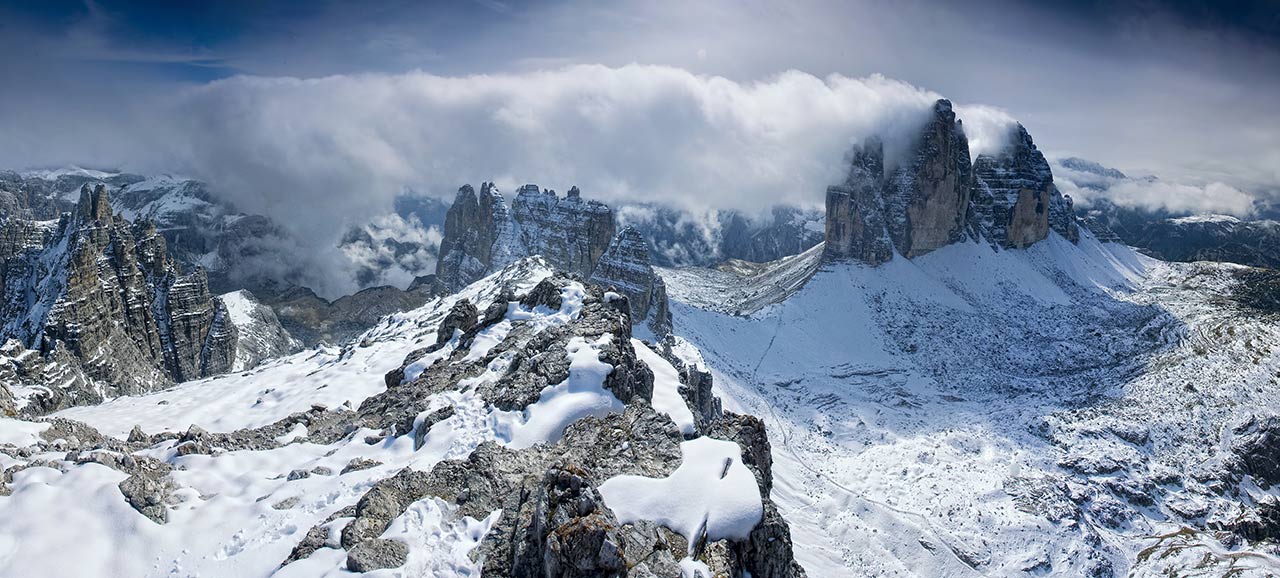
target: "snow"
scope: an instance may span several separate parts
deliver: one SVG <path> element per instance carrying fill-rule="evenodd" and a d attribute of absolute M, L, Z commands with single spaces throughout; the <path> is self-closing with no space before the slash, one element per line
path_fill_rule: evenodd
<path fill-rule="evenodd" d="M 638 358 L 650 368 L 654 375 L 653 393 L 651 403 L 654 409 L 669 416 L 675 422 L 681 434 L 692 435 L 695 431 L 694 417 L 686 402 L 679 392 L 680 382 L 679 376 L 674 366 L 664 358 L 653 351 L 641 341 L 633 338 L 631 342 Z"/>
<path fill-rule="evenodd" d="M 1224 546 L 1208 531 L 1177 540 L 1151 538 L 1178 530 L 1172 507 L 1201 500 L 1227 524 L 1232 504 L 1195 482 L 1227 445 L 1222 436 L 1244 412 L 1279 412 L 1280 329 L 1225 307 L 1221 298 L 1232 286 L 1228 265 L 1160 263 L 1083 232 L 1077 245 L 1055 234 L 1026 250 L 995 251 L 973 242 L 952 245 L 913 260 L 898 257 L 877 268 L 848 263 L 814 265 L 808 282 L 796 286 L 797 259 L 771 264 L 744 275 L 693 269 L 665 270 L 677 333 L 700 349 L 726 409 L 764 418 L 773 450 L 773 500 L 790 524 L 797 560 L 814 576 L 876 576 L 1083 575 L 1105 567 L 1117 575 L 1158 576 L 1176 560 L 1189 567 L 1209 555 L 1221 573 L 1238 563 L 1246 576 L 1277 571 L 1265 546 Z M 1117 484 L 1143 485 L 1172 477 L 1181 485 L 1149 492 L 1157 502 L 1150 508 L 1128 504 L 1110 488 Z M 1102 475 L 1083 475 L 1065 464 L 1103 463 L 1108 459 L 1121 469 Z"/>
<path fill-rule="evenodd" d="M 39 178 L 47 180 L 55 180 L 62 176 L 74 176 L 85 177 L 93 179 L 105 179 L 120 174 L 98 170 L 82 168 L 77 166 L 69 166 L 56 169 L 48 169 L 25 171 L 21 173 L 23 177 L 33 178 Z"/>
<path fill-rule="evenodd" d="M 32 422 L 0 417 L 0 445 L 9 444 L 18 447 L 23 447 L 37 443 L 40 439 L 39 434 L 48 429 L 51 425 L 47 423 Z"/>
<path fill-rule="evenodd" d="M 1181 225 L 1195 224 L 1216 223 L 1237 224 L 1242 221 L 1234 216 L 1218 214 L 1206 214 L 1202 215 L 1195 215 L 1184 217 L 1169 219 L 1170 223 Z"/>
<path fill-rule="evenodd" d="M 684 536 L 689 544 L 690 553 L 704 532 L 708 542 L 724 539 L 745 540 L 763 515 L 763 503 L 754 475 L 742 462 L 740 447 L 734 442 L 702 437 L 681 443 L 682 463 L 668 478 L 659 479 L 630 475 L 615 476 L 600 485 L 599 490 L 605 503 L 623 524 L 646 520 L 660 524 Z"/>
<path fill-rule="evenodd" d="M 239 327 L 245 327 L 254 323 L 254 319 L 252 313 L 261 305 L 252 299 L 251 295 L 245 290 L 240 290 L 234 292 L 226 293 L 219 296 L 226 308 L 229 317 L 233 324 Z"/>
<path fill-rule="evenodd" d="M 401 568 L 366 573 L 368 577 L 469 576 L 480 576 L 480 565 L 469 558 L 469 554 L 498 520 L 502 514 L 501 510 L 495 511 L 481 521 L 467 516 L 458 521 L 453 513 L 457 508 L 437 498 L 427 498 L 414 503 L 400 516 L 396 518 L 381 537 L 404 541 L 411 547 L 407 563 Z"/>
<path fill-rule="evenodd" d="M 33 455 L 55 466 L 29 468 L 15 474 L 11 495 L 0 498 L 0 576 L 92 577 L 97 576 L 345 576 L 345 551 L 330 547 L 285 568 L 278 567 L 309 529 L 344 507 L 354 505 L 375 483 L 406 467 L 427 471 L 441 460 L 464 458 L 480 443 L 495 439 L 495 411 L 471 392 L 449 391 L 428 400 L 432 408 L 455 405 L 455 415 L 434 425 L 416 452 L 413 436 L 401 436 L 370 445 L 364 441 L 379 432 L 363 428 L 332 444 L 322 445 L 297 439 L 307 431 L 299 425 L 278 439 L 289 444 L 265 451 L 229 451 L 208 455 L 177 455 L 174 439 L 137 453 L 172 463 L 173 496 L 168 522 L 159 526 L 129 507 L 118 487 L 125 474 L 97 464 L 65 462 L 65 452 Z M 347 348 L 320 348 L 277 360 L 250 372 L 181 384 L 169 391 L 132 398 L 120 398 L 102 406 L 72 409 L 60 414 L 84 421 L 122 438 L 135 422 L 150 432 L 183 430 L 193 423 L 216 432 L 267 424 L 318 403 L 354 405 L 383 389 L 383 374 L 426 340 L 434 341 L 437 326 L 458 298 L 466 297 L 483 306 L 507 286 L 523 293 L 551 273 L 544 262 L 534 260 L 516 264 L 454 295 L 412 311 L 390 316 Z M 417 503 L 396 520 L 384 537 L 406 541 L 411 549 L 406 567 L 374 576 L 478 575 L 467 554 L 501 515 L 497 511 L 484 520 L 458 519 L 454 507 L 430 500 Z M 2 440 L 28 446 L 46 425 L 2 419 L 0 425 Z M 577 344 L 576 383 L 591 374 L 602 380 L 592 343 Z M 344 467 L 357 457 L 383 463 L 372 468 L 340 474 Z M 332 547 L 347 517 L 329 524 Z M 289 480 L 290 471 L 311 471 L 310 476 Z"/>
<path fill-rule="evenodd" d="M 383 375 L 400 366 L 407 355 L 434 339 L 436 327 L 457 300 L 464 298 L 486 306 L 505 282 L 519 291 L 527 291 L 552 272 L 544 262 L 535 260 L 515 264 L 472 285 L 457 294 L 431 302 L 416 310 L 390 315 L 344 348 L 321 346 L 268 362 L 248 371 L 187 382 L 170 389 L 136 397 L 120 397 L 100 405 L 71 408 L 56 415 L 88 423 L 104 433 L 124 438 L 135 424 L 149 432 L 186 430 L 192 424 L 210 431 L 221 432 L 266 425 L 320 403 L 330 408 L 348 404 L 354 407 L 367 398 L 385 390 Z"/>
<path fill-rule="evenodd" d="M 715 575 L 705 563 L 687 557 L 679 561 L 679 566 L 681 573 L 681 578 L 713 578 Z"/>
<path fill-rule="evenodd" d="M 569 377 L 561 383 L 543 388 L 537 402 L 528 406 L 521 411 L 507 412 L 495 412 L 496 426 L 499 439 L 511 448 L 522 449 L 541 443 L 558 441 L 568 425 L 586 416 L 602 416 L 612 412 L 623 412 L 624 404 L 603 387 L 604 381 L 613 370 L 612 366 L 599 360 L 599 349 L 612 341 L 613 334 L 605 334 L 592 343 L 580 337 L 573 337 L 566 346 L 570 358 Z"/>

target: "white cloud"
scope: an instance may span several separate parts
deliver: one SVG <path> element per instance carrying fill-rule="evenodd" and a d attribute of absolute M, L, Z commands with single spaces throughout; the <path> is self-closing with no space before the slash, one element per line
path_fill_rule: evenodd
<path fill-rule="evenodd" d="M 1117 179 L 1084 172 L 1074 171 L 1057 166 L 1055 170 L 1055 183 L 1062 192 L 1070 195 L 1082 206 L 1086 207 L 1099 199 L 1106 199 L 1119 206 L 1154 211 L 1162 210 L 1177 214 L 1223 214 L 1241 217 L 1251 217 L 1255 211 L 1254 196 L 1219 181 L 1201 185 L 1177 183 L 1150 178 Z"/>

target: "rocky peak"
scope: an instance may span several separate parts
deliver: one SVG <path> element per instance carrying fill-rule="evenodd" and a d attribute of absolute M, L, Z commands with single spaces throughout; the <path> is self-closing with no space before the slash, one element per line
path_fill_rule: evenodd
<path fill-rule="evenodd" d="M 97 221 L 109 223 L 111 219 L 111 209 L 105 184 L 99 183 L 91 189 L 87 182 L 81 187 L 80 196 L 76 210 L 80 222 L 85 223 Z"/>
<path fill-rule="evenodd" d="M 605 288 L 623 294 L 629 302 L 631 319 L 649 322 L 655 334 L 664 335 L 671 331 L 671 317 L 664 281 L 652 268 L 648 244 L 636 228 L 627 225 L 618 233 L 598 262 L 589 280 Z"/>
<path fill-rule="evenodd" d="M 34 406 L 51 412 L 67 404 L 91 402 L 104 396 L 143 393 L 181 381 L 227 371 L 234 356 L 236 337 L 234 327 L 225 322 L 225 309 L 209 294 L 207 278 L 202 268 L 184 276 L 168 255 L 164 240 L 152 222 L 133 223 L 112 217 L 105 186 L 100 184 L 91 189 L 84 185 L 74 215 L 60 220 L 54 229 L 41 222 L 18 227 L 16 219 L 5 228 L 43 230 L 41 235 L 25 234 L 23 242 L 0 252 L 0 269 L 6 272 L 0 282 L 4 302 L 0 308 L 0 340 L 12 339 L 50 359 L 77 365 L 89 379 L 64 382 L 72 391 L 50 391 Z"/>
<path fill-rule="evenodd" d="M 470 185 L 462 188 L 447 216 L 437 269 L 437 278 L 445 290 L 452 292 L 521 257 L 541 254 L 560 270 L 587 277 L 594 271 L 596 263 L 608 247 L 616 231 L 613 212 L 607 205 L 593 200 L 583 200 L 577 187 L 573 187 L 567 197 L 558 197 L 554 191 L 541 189 L 537 184 L 527 184 L 519 188 L 510 208 L 495 185 L 485 182 L 477 199 Z"/>
<path fill-rule="evenodd" d="M 828 256 L 835 258 L 851 257 L 872 264 L 879 264 L 891 258 L 894 250 L 907 257 L 922 255 L 963 238 L 968 205 L 971 170 L 967 139 L 949 101 L 940 99 L 934 105 L 931 118 L 915 138 L 906 158 L 887 175 L 884 160 L 884 146 L 880 138 L 874 136 L 853 150 L 849 175 L 844 183 L 828 189 Z"/>
<path fill-rule="evenodd" d="M 844 183 L 830 187 L 827 191 L 826 245 L 825 250 L 829 259 L 852 258 L 875 266 L 893 257 L 893 245 L 888 234 L 883 193 L 884 171 L 884 150 L 882 140 L 872 136 L 851 151 L 850 171 Z"/>
<path fill-rule="evenodd" d="M 973 213 L 971 220 L 976 233 L 994 245 L 1007 248 L 1024 248 L 1045 238 L 1049 230 L 1049 207 L 1051 198 L 1056 191 L 1049 165 L 1021 123 L 1013 129 L 1007 146 L 995 155 L 984 154 L 975 159 L 972 197 Z"/>
<path fill-rule="evenodd" d="M 935 103 L 932 117 L 917 138 L 913 155 L 889 176 L 885 185 L 886 206 L 889 212 L 887 222 L 891 238 L 897 251 L 908 258 L 924 254 L 963 238 L 965 219 L 969 198 L 970 165 L 968 143 L 961 124 L 955 117 L 950 101 L 942 99 Z"/>
<path fill-rule="evenodd" d="M 886 169 L 883 142 L 876 135 L 851 149 L 849 174 L 843 183 L 828 188 L 825 255 L 830 259 L 852 258 L 875 266 L 892 258 L 895 252 L 912 258 L 965 239 L 967 230 L 999 247 L 1022 248 L 1044 239 L 1051 229 L 1074 242 L 1080 238 L 1070 199 L 1056 190 L 1049 165 L 1021 124 L 1014 128 L 1008 145 L 997 154 L 983 154 L 970 164 L 968 141 L 949 101 L 936 101 L 930 118 L 909 149 L 910 153 L 896 168 Z"/>

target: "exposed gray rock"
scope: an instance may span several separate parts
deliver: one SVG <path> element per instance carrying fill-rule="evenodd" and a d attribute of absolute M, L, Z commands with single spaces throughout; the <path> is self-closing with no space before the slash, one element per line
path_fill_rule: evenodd
<path fill-rule="evenodd" d="M 1051 169 L 1023 126 L 1015 126 L 1007 147 L 995 154 L 982 154 L 970 165 L 968 141 L 949 101 L 938 100 L 929 121 L 911 144 L 905 160 L 892 169 L 886 167 L 883 141 L 873 136 L 851 150 L 850 171 L 844 182 L 828 188 L 825 255 L 830 259 L 854 259 L 874 266 L 889 260 L 895 253 L 911 258 L 966 239 L 966 230 L 1001 248 L 1025 248 L 1045 238 L 1052 229 L 1074 243 L 1080 238 L 1070 197 L 1062 195 L 1054 185 Z"/>
<path fill-rule="evenodd" d="M 977 233 L 994 245 L 1009 248 L 1024 248 L 1045 238 L 1049 233 L 1050 199 L 1056 192 L 1051 171 L 1047 162 L 1021 124 L 1016 124 L 1007 146 L 996 155 L 982 154 L 975 160 L 972 200 L 974 213 L 972 221 Z"/>
<path fill-rule="evenodd" d="M 650 261 L 649 248 L 638 230 L 632 227 L 624 227 L 614 239 L 599 260 L 590 278 L 591 282 L 612 291 L 617 291 L 626 296 L 628 300 L 632 319 L 649 320 L 654 333 L 660 336 L 670 333 L 672 323 L 664 280 L 654 271 Z"/>
<path fill-rule="evenodd" d="M 613 212 L 608 206 L 593 200 L 584 200 L 575 186 L 565 198 L 558 197 L 554 191 L 540 191 L 536 185 L 526 185 L 520 188 L 510 207 L 493 183 L 483 183 L 479 196 L 469 184 L 461 187 L 446 218 L 436 275 L 439 282 L 446 291 L 452 292 L 521 257 L 541 255 L 560 270 L 588 277 L 614 237 L 615 229 Z"/>
<path fill-rule="evenodd" d="M 134 473 L 118 485 L 121 492 L 130 506 L 146 517 L 159 524 L 167 522 L 168 511 L 165 504 L 169 494 L 169 485 L 166 478 L 154 476 L 144 473 Z"/>
<path fill-rule="evenodd" d="M 401 567 L 407 562 L 408 548 L 404 542 L 394 540 L 378 539 L 371 539 L 360 543 L 349 550 L 346 562 L 347 570 L 354 572 L 371 572 L 376 570 Z"/>
<path fill-rule="evenodd" d="M 112 215 L 105 185 L 83 185 L 75 212 L 63 215 L 54 227 L 5 224 L 7 241 L 0 256 L 4 272 L 0 321 L 5 338 L 13 338 L 48 357 L 65 347 L 89 378 L 99 380 L 110 394 L 140 394 L 180 381 L 220 373 L 229 369 L 237 337 L 216 300 L 211 297 L 203 269 L 183 276 L 167 253 L 165 240 L 157 234 L 155 224 L 144 220 L 134 223 Z M 48 412 L 68 405 L 94 401 L 80 385 L 71 385 L 64 396 L 55 393 L 35 408 Z"/>
<path fill-rule="evenodd" d="M 913 154 L 888 177 L 885 183 L 885 203 L 889 234 L 898 252 L 909 258 L 924 254 L 962 239 L 969 202 L 971 171 L 968 143 L 960 121 L 956 118 L 950 102 L 944 99 L 935 103 L 932 116 L 915 143 Z"/>
<path fill-rule="evenodd" d="M 457 300 L 440 325 L 437 334 L 437 343 L 444 343 L 453 337 L 455 330 L 465 334 L 476 326 L 479 313 L 476 307 L 468 300 L 464 298 Z"/>
<path fill-rule="evenodd" d="M 231 371 L 241 371 L 252 368 L 266 360 L 284 356 L 301 350 L 303 346 L 302 342 L 293 337 L 283 326 L 272 308 L 259 302 L 255 296 L 246 289 L 220 296 L 219 301 L 226 312 L 226 318 L 230 325 L 234 327 L 237 337 Z"/>
<path fill-rule="evenodd" d="M 845 183 L 827 188 L 826 243 L 824 249 L 830 259 L 852 258 L 875 266 L 893 257 L 893 245 L 888 234 L 886 209 L 883 196 L 884 164 L 883 142 L 873 136 L 851 151 L 851 167 Z"/>
<path fill-rule="evenodd" d="M 844 183 L 827 189 L 827 255 L 832 258 L 853 258 L 871 264 L 879 264 L 891 258 L 894 250 L 909 258 L 924 254 L 962 239 L 969 204 L 971 171 L 967 139 L 949 101 L 939 100 L 934 106 L 930 119 L 914 140 L 907 159 L 886 175 L 883 144 L 879 138 L 870 138 L 853 151 L 850 172 Z"/>
<path fill-rule="evenodd" d="M 365 458 L 354 458 L 340 471 L 340 475 L 371 468 L 381 465 L 381 462 Z"/>

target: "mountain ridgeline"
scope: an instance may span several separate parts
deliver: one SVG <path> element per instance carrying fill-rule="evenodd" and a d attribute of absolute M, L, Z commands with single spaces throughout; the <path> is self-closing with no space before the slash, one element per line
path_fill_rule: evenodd
<path fill-rule="evenodd" d="M 888 261 L 896 254 L 911 258 L 969 238 L 980 238 L 999 248 L 1024 248 L 1046 238 L 1051 229 L 1074 242 L 1080 238 L 1070 199 L 1055 188 L 1050 167 L 1020 123 L 1005 148 L 994 155 L 982 154 L 971 162 L 969 145 L 961 123 L 947 100 L 940 100 L 933 106 L 932 117 L 915 140 L 908 156 L 893 169 L 886 168 L 884 140 L 873 135 L 852 150 L 850 171 L 844 182 L 827 188 L 826 255 L 832 259 L 853 259 L 873 265 Z"/>
<path fill-rule="evenodd" d="M 539 254 L 558 269 L 620 292 L 628 297 L 634 319 L 646 321 L 655 333 L 661 335 L 670 332 L 671 323 L 664 283 L 652 268 L 649 248 L 641 234 L 632 227 L 624 227 L 618 232 L 614 212 L 609 206 L 594 200 L 583 200 L 578 187 L 572 187 L 564 197 L 530 184 L 522 186 L 509 206 L 495 184 L 482 183 L 479 195 L 471 185 L 462 186 L 447 214 L 435 279 L 443 291 L 451 293 L 523 257 Z"/>
<path fill-rule="evenodd" d="M 100 401 L 102 397 L 143 393 L 183 381 L 228 371 L 234 363 L 238 335 L 221 301 L 211 296 L 203 269 L 184 274 L 170 257 L 164 238 L 157 233 L 155 223 L 146 219 L 134 222 L 112 214 L 104 184 L 83 186 L 76 208 L 54 220 L 41 221 L 10 217 L 0 220 L 0 307 L 0 325 L 6 338 L 16 339 L 22 346 L 78 366 L 64 389 L 51 390 L 36 401 L 46 410 Z M 37 383 L 41 377 L 19 368 L 16 380 Z M 105 389 L 93 385 L 91 379 L 105 385 Z"/>

